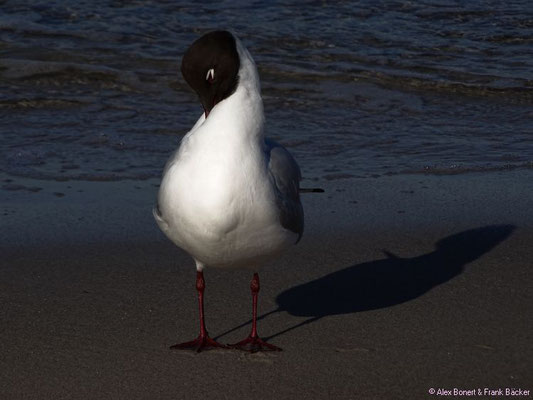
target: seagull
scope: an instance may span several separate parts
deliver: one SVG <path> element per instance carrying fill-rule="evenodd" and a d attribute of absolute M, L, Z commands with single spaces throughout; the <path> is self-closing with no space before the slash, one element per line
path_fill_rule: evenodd
<path fill-rule="evenodd" d="M 196 282 L 199 304 L 200 332 L 196 339 L 171 346 L 171 349 L 186 349 L 200 351 L 215 348 L 233 348 L 248 351 L 278 351 L 282 349 L 261 339 L 257 332 L 257 305 L 260 286 L 258 271 L 263 264 L 275 258 L 300 240 L 304 227 L 304 214 L 299 194 L 301 175 L 298 165 L 288 150 L 274 141 L 264 137 L 264 114 L 257 68 L 249 52 L 235 35 L 227 31 L 213 31 L 197 39 L 186 51 L 182 60 L 181 71 L 185 80 L 198 96 L 204 111 L 193 127 L 182 139 L 179 147 L 166 164 L 153 214 L 158 226 L 172 242 L 185 251 L 194 259 L 197 271 Z M 204 297 L 205 283 L 203 271 L 207 267 L 228 269 L 245 268 L 253 272 L 250 288 L 252 295 L 252 327 L 249 336 L 240 342 L 226 346 L 209 337 L 204 319 Z"/>

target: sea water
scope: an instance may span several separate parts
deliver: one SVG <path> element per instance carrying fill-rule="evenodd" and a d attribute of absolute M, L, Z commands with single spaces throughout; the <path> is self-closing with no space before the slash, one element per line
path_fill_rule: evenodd
<path fill-rule="evenodd" d="M 179 73 L 182 54 L 194 40 L 212 29 L 229 29 L 238 35 L 256 60 L 262 82 L 267 135 L 286 145 L 298 160 L 305 178 L 316 181 L 415 173 L 457 174 L 481 171 L 533 168 L 533 4 L 530 0 L 490 1 L 362 1 L 354 2 L 294 1 L 249 2 L 241 1 L 67 1 L 53 0 L 44 2 L 0 1 L 0 170 L 9 176 L 53 180 L 134 180 L 160 177 L 165 161 L 202 112 L 200 104 Z"/>

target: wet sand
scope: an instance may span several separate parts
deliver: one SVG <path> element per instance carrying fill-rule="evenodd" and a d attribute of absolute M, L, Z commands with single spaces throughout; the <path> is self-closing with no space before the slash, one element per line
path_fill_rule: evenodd
<path fill-rule="evenodd" d="M 259 333 L 285 350 L 279 353 L 250 354 L 236 351 L 211 351 L 198 354 L 168 350 L 169 345 L 197 336 L 197 309 L 192 259 L 165 239 L 152 220 L 150 209 L 156 192 L 155 181 L 131 182 L 43 182 L 12 178 L 4 184 L 25 186 L 34 190 L 10 187 L 0 191 L 2 220 L 0 281 L 1 309 L 0 390 L 4 399 L 212 399 L 306 399 L 335 398 L 339 399 L 430 398 L 429 389 L 518 388 L 533 391 L 532 289 L 533 231 L 533 174 L 530 170 L 454 176 L 411 175 L 304 183 L 326 187 L 326 194 L 305 194 L 306 231 L 299 245 L 261 272 L 260 315 L 270 313 L 259 322 Z M 249 291 L 250 274 L 245 272 L 206 270 L 206 308 L 208 331 L 225 343 L 237 342 L 248 334 L 251 303 Z"/>

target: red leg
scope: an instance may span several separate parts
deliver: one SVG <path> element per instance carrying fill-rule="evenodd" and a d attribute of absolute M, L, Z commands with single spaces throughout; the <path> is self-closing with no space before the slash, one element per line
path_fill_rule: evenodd
<path fill-rule="evenodd" d="M 260 338 L 257 333 L 257 311 L 258 293 L 260 289 L 259 281 L 259 277 L 257 273 L 254 273 L 251 283 L 252 301 L 253 305 L 252 314 L 252 329 L 250 335 L 245 339 L 235 344 L 229 346 L 237 349 L 251 352 L 266 351 L 281 351 L 282 349 L 271 344 L 267 343 Z"/>
<path fill-rule="evenodd" d="M 205 350 L 216 348 L 227 348 L 227 346 L 221 344 L 210 338 L 206 329 L 204 317 L 204 307 L 203 296 L 205 288 L 205 282 L 202 270 L 197 272 L 196 288 L 198 292 L 200 323 L 200 333 L 198 337 L 191 341 L 174 345 L 169 348 L 174 349 L 192 350 L 198 352 Z"/>

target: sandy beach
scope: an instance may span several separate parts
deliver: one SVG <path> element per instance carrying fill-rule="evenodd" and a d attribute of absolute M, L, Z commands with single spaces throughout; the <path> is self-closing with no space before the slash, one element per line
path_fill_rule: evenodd
<path fill-rule="evenodd" d="M 318 182 L 327 193 L 305 195 L 306 231 L 300 244 L 261 272 L 260 313 L 259 334 L 285 350 L 279 353 L 248 353 L 218 350 L 198 354 L 168 350 L 170 345 L 196 337 L 198 325 L 193 263 L 188 255 L 173 246 L 158 230 L 150 215 L 158 181 L 86 182 L 44 182 L 3 177 L 0 284 L 2 297 L 0 340 L 0 389 L 3 399 L 357 399 L 425 399 L 439 396 L 429 394 L 430 389 L 460 390 L 514 388 L 533 391 L 532 291 L 533 228 L 532 171 L 508 171 L 454 176 L 401 175 L 371 179 L 353 179 Z M 225 343 L 237 342 L 248 334 L 250 313 L 249 273 L 239 271 L 206 270 L 206 308 L 208 331 Z"/>

